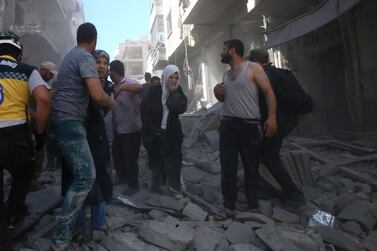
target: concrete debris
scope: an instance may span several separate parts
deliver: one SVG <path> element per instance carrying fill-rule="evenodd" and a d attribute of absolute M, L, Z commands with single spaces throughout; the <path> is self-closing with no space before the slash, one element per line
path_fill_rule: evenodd
<path fill-rule="evenodd" d="M 158 246 L 166 249 L 174 251 L 185 250 L 192 242 L 194 237 L 192 230 L 179 225 L 179 226 L 163 223 L 153 221 L 149 221 L 142 224 L 139 231 L 140 236 L 145 240 Z"/>
<path fill-rule="evenodd" d="M 277 207 L 276 206 L 273 210 L 272 218 L 275 220 L 286 223 L 296 224 L 301 222 L 301 217 L 295 214 Z"/>
<path fill-rule="evenodd" d="M 136 235 L 132 233 L 114 233 L 111 237 L 115 243 L 116 243 L 120 244 L 123 248 L 123 250 L 136 251 L 142 251 L 140 250 L 147 251 L 159 251 L 159 248 L 155 247 L 144 242 L 138 239 Z"/>
<path fill-rule="evenodd" d="M 186 180 L 192 183 L 200 183 L 206 176 L 208 174 L 194 166 L 190 166 L 182 169 L 181 174 L 182 177 Z"/>
<path fill-rule="evenodd" d="M 241 212 L 236 214 L 236 219 L 243 222 L 248 221 L 254 221 L 262 224 L 275 225 L 275 222 L 271 219 L 261 214 L 255 213 L 245 212 Z"/>
<path fill-rule="evenodd" d="M 369 234 L 363 241 L 362 243 L 367 250 L 370 251 L 376 251 L 377 249 L 377 231 L 374 231 L 374 233 Z"/>
<path fill-rule="evenodd" d="M 49 251 L 52 245 L 52 241 L 49 239 L 44 238 L 40 238 L 36 240 L 35 240 L 32 245 L 32 248 L 39 251 Z"/>
<path fill-rule="evenodd" d="M 248 225 L 237 222 L 233 222 L 228 228 L 226 232 L 225 231 L 225 236 L 228 241 L 233 244 L 247 244 L 254 243 L 256 239 L 256 236 L 252 228 Z"/>
<path fill-rule="evenodd" d="M 190 218 L 190 219 L 198 221 L 203 221 L 207 218 L 208 214 L 207 212 L 202 209 L 198 206 L 192 203 L 190 203 L 184 208 L 183 213 L 183 214 Z"/>
<path fill-rule="evenodd" d="M 261 251 L 263 250 L 251 244 L 234 244 L 229 247 L 228 251 Z"/>
<path fill-rule="evenodd" d="M 301 250 L 299 249 L 288 239 L 281 234 L 273 225 L 267 224 L 262 227 L 261 228 L 256 230 L 256 232 L 257 236 L 263 240 L 273 251 L 297 251 Z"/>
<path fill-rule="evenodd" d="M 182 211 L 183 209 L 186 205 L 186 201 L 184 200 L 177 200 L 171 197 L 167 196 L 160 196 L 160 203 L 161 207 L 168 208 L 166 209 L 171 209 L 177 211 Z"/>
<path fill-rule="evenodd" d="M 197 229 L 194 234 L 193 247 L 198 251 L 218 251 L 225 251 L 228 249 L 229 245 L 224 236 L 221 232 L 212 230 L 208 227 L 204 226 Z"/>
<path fill-rule="evenodd" d="M 363 234 L 363 231 L 358 223 L 354 221 L 348 221 L 344 223 L 345 231 L 346 231 L 353 234 L 357 236 L 361 236 L 359 235 Z"/>
<path fill-rule="evenodd" d="M 204 133 L 206 139 L 213 150 L 218 150 L 219 148 L 219 134 L 218 130 L 212 130 Z"/>
<path fill-rule="evenodd" d="M 310 235 L 309 235 L 302 231 L 296 230 L 292 230 L 281 228 L 279 228 L 279 232 L 286 238 L 292 242 L 299 250 L 312 251 L 320 251 L 324 250 L 324 245 L 322 241 L 320 239 L 320 243 L 317 242 L 318 238 L 321 238 L 318 235 L 315 241 Z"/>
<path fill-rule="evenodd" d="M 343 208 L 341 212 L 337 215 L 338 218 L 344 220 L 356 221 L 366 227 L 370 230 L 372 230 L 377 221 L 377 219 L 373 217 L 370 213 L 371 208 L 372 210 L 372 205 L 370 202 L 363 200 L 357 200 L 350 203 L 350 204 Z"/>
<path fill-rule="evenodd" d="M 231 251 L 255 250 L 292 251 L 304 250 L 308 251 L 347 250 L 377 250 L 377 193 L 372 185 L 341 173 L 329 172 L 323 177 L 321 170 L 332 166 L 316 160 L 317 148 L 324 152 L 323 159 L 331 160 L 332 151 L 313 142 L 301 143 L 306 146 L 301 149 L 298 143 L 288 145 L 299 151 L 283 151 L 283 163 L 296 184 L 300 187 L 307 201 L 306 206 L 298 208 L 288 206 L 272 196 L 259 201 L 259 213 L 248 212 L 244 190 L 245 182 L 243 168 L 238 169 L 238 198 L 235 218 L 219 222 L 214 220 L 216 214 L 220 212 L 223 206 L 219 157 L 219 152 L 216 148 L 218 137 L 215 114 L 202 119 L 199 125 L 205 127 L 197 128 L 190 133 L 192 144 L 191 148 L 185 148 L 182 172 L 182 192 L 185 198 L 181 200 L 177 200 L 167 195 L 166 187 L 161 186 L 162 194 L 152 193 L 147 190 L 145 185 L 149 184 L 148 167 L 146 163 L 147 153 L 140 154 L 140 179 L 141 191 L 129 197 L 122 194 L 128 186 L 122 184 L 114 186 L 115 201 L 110 202 L 106 208 L 106 222 L 109 228 L 105 230 L 90 232 L 90 222 L 86 224 L 85 234 L 89 233 L 87 242 L 71 250 L 113 251 L 144 250 L 151 251 L 166 250 Z M 32 210 L 32 217 L 22 231 L 29 232 L 14 246 L 14 250 L 49 250 L 51 246 L 51 231 L 56 223 L 56 214 L 60 213 L 60 208 L 53 209 L 60 200 L 59 185 L 60 176 L 52 172 L 45 172 L 40 179 L 47 189 L 29 194 L 27 203 Z M 280 185 L 273 178 L 266 168 L 261 167 L 261 176 L 276 189 L 281 189 Z M 346 165 L 347 168 L 362 172 L 366 169 L 364 163 L 358 165 Z M 350 158 L 347 163 L 359 156 L 352 157 L 352 152 L 335 153 L 342 156 L 339 160 Z M 5 174 L 5 191 L 9 192 L 10 178 Z M 368 170 L 370 177 L 377 177 L 373 164 Z"/>
<path fill-rule="evenodd" d="M 318 233 L 322 238 L 323 240 L 336 246 L 344 249 L 348 251 L 360 251 L 365 250 L 364 248 L 356 238 L 354 238 L 342 231 L 331 227 L 325 226 L 317 226 L 316 229 Z"/>

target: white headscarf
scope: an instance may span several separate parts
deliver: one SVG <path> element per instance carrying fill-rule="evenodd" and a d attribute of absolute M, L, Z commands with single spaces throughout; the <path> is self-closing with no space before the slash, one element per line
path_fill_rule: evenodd
<path fill-rule="evenodd" d="M 169 96 L 169 91 L 167 87 L 167 82 L 171 74 L 178 73 L 179 78 L 180 80 L 180 72 L 179 68 L 175 65 L 169 65 L 164 68 L 161 78 L 162 92 L 162 98 L 161 98 L 163 109 L 163 115 L 161 125 L 162 130 L 167 128 L 167 119 L 169 114 L 169 110 L 166 104 L 167 100 Z M 179 81 L 178 84 L 179 86 Z"/>

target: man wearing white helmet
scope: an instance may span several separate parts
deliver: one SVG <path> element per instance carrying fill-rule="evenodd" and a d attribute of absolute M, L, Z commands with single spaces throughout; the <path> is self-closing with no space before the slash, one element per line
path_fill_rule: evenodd
<path fill-rule="evenodd" d="M 21 222 L 27 211 L 27 207 L 25 201 L 31 179 L 32 173 L 31 165 L 36 151 L 42 149 L 43 143 L 43 137 L 46 128 L 50 106 L 50 99 L 46 83 L 35 68 L 29 65 L 20 63 L 22 52 L 22 48 L 17 35 L 11 32 L 0 32 L 0 198 L 0 245 L 1 249 L 6 251 L 11 250 L 8 228 L 13 228 L 16 224 Z M 31 135 L 28 129 L 27 124 L 28 117 L 27 110 L 30 95 L 34 97 L 37 105 L 35 125 L 37 145 L 34 150 L 31 140 Z M 4 205 L 3 194 L 3 169 L 7 169 L 12 176 L 12 187 L 9 196 L 6 210 Z"/>

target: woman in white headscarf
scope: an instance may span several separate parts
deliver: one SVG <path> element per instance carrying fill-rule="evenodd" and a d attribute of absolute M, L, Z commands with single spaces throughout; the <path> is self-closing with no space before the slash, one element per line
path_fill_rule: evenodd
<path fill-rule="evenodd" d="M 180 176 L 182 155 L 181 151 L 183 135 L 178 115 L 184 113 L 187 109 L 187 99 L 182 89 L 179 84 L 180 78 L 180 71 L 178 67 L 174 65 L 168 65 L 163 71 L 161 79 L 161 85 L 152 85 L 144 97 L 141 105 L 142 123 L 142 133 L 144 145 L 148 152 L 148 158 L 149 166 L 152 171 L 152 178 L 151 191 L 160 192 L 160 185 L 166 183 L 168 187 L 168 191 L 177 199 L 183 198 L 180 192 Z"/>

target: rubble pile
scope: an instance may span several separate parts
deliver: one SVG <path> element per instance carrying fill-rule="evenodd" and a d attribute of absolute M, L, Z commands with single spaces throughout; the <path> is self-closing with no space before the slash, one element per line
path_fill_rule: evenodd
<path fill-rule="evenodd" d="M 305 206 L 294 207 L 281 201 L 273 191 L 279 191 L 279 186 L 265 168 L 261 167 L 261 174 L 265 182 L 267 194 L 261 194 L 260 207 L 259 212 L 248 212 L 243 188 L 244 184 L 243 169 L 239 166 L 238 179 L 239 192 L 235 217 L 224 221 L 214 221 L 214 215 L 222 210 L 221 178 L 218 145 L 218 134 L 209 124 L 216 123 L 212 114 L 208 124 L 203 116 L 197 124 L 208 126 L 208 130 L 194 128 L 193 138 L 185 148 L 181 175 L 185 198 L 177 200 L 167 195 L 151 193 L 145 185 L 138 193 L 128 196 L 124 195 L 125 185 L 115 185 L 114 200 L 106 209 L 108 229 L 91 233 L 89 224 L 86 239 L 71 250 L 108 250 L 112 251 L 129 250 L 222 250 L 231 251 L 258 250 L 289 251 L 303 250 L 308 251 L 343 250 L 355 251 L 366 250 L 372 251 L 377 250 L 377 194 L 374 181 L 377 176 L 376 150 L 362 147 L 330 139 L 325 140 L 291 137 L 285 146 L 282 154 L 283 164 L 304 194 L 307 202 Z M 56 216 L 59 210 L 56 206 L 60 198 L 57 193 L 60 178 L 58 172 L 44 172 L 40 180 L 46 189 L 28 195 L 28 203 L 44 204 L 42 208 L 31 206 L 34 211 L 32 221 L 25 231 L 13 237 L 18 241 L 16 250 L 31 250 L 46 251 L 51 248 L 51 230 L 56 224 Z M 145 150 L 140 154 L 141 184 L 147 184 L 149 179 Z M 347 173 L 343 170 L 352 170 Z"/>

